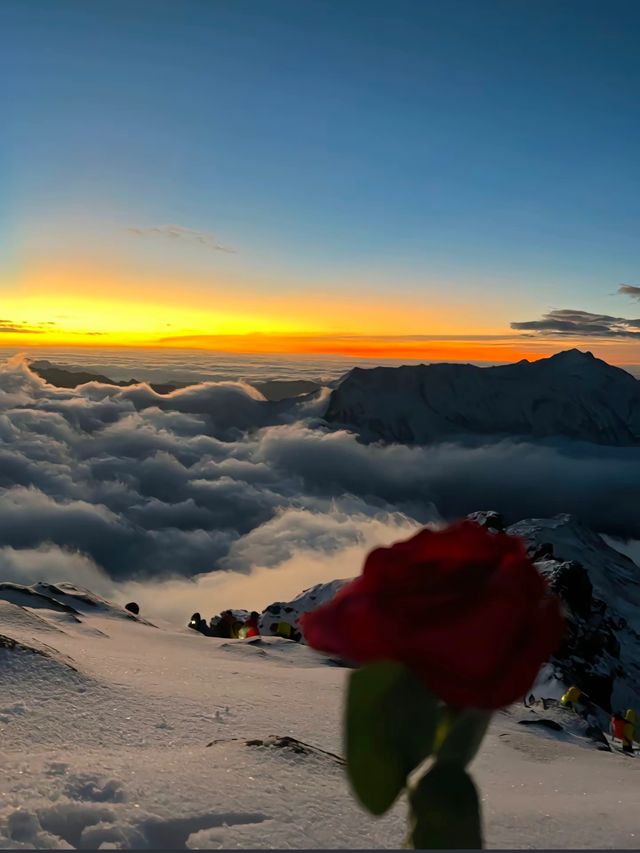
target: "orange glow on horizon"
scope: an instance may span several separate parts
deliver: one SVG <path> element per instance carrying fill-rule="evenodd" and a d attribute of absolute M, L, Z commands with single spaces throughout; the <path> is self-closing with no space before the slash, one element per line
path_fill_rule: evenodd
<path fill-rule="evenodd" d="M 322 295 L 302 288 L 294 294 L 282 287 L 273 291 L 256 282 L 208 280 L 183 282 L 138 270 L 85 264 L 67 265 L 34 263 L 26 264 L 18 282 L 5 282 L 0 325 L 0 346 L 21 349 L 66 347 L 115 348 L 171 348 L 268 355 L 335 356 L 345 358 L 377 360 L 514 362 L 522 359 L 535 360 L 572 347 L 591 350 L 598 356 L 617 364 L 639 364 L 640 356 L 637 343 L 519 336 L 496 320 L 492 326 L 481 326 L 473 306 L 441 302 L 433 299 L 411 302 L 373 294 L 357 294 L 327 289 Z"/>
<path fill-rule="evenodd" d="M 257 335 L 245 336 L 212 337 L 207 342 L 195 338 L 168 342 L 163 345 L 224 352 L 299 355 L 339 356 L 360 359 L 459 360 L 482 361 L 515 361 L 525 358 L 532 360 L 546 356 L 557 349 L 552 345 L 543 345 L 543 351 L 531 346 L 519 346 L 518 342 L 511 340 L 502 342 L 465 340 L 463 336 L 458 340 L 412 340 L 409 336 L 401 340 L 369 336 L 333 336 L 319 337 Z"/>
<path fill-rule="evenodd" d="M 346 359 L 378 361 L 397 360 L 436 362 L 440 361 L 505 363 L 525 360 L 534 361 L 548 357 L 561 350 L 574 347 L 591 351 L 598 357 L 619 365 L 636 365 L 640 360 L 636 349 L 605 343 L 601 345 L 591 341 L 527 339 L 483 340 L 438 340 L 389 339 L 361 336 L 335 336 L 271 335 L 228 335 L 212 336 L 204 340 L 199 336 L 181 339 L 116 342 L 100 338 L 80 339 L 76 336 L 61 336 L 58 340 L 45 335 L 39 337 L 17 334 L 8 335 L 0 333 L 0 346 L 18 349 L 90 348 L 103 349 L 177 349 L 251 355 L 340 357 Z"/>

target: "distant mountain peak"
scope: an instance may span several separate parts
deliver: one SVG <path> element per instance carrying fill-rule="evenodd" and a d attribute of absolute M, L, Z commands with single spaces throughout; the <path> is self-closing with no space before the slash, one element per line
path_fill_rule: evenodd
<path fill-rule="evenodd" d="M 567 361 L 580 361 L 584 362 L 591 361 L 595 362 L 597 361 L 603 364 L 608 364 L 600 359 L 596 359 L 592 352 L 588 351 L 583 351 L 577 348 L 572 348 L 570 349 L 561 351 L 549 357 L 548 361 Z"/>

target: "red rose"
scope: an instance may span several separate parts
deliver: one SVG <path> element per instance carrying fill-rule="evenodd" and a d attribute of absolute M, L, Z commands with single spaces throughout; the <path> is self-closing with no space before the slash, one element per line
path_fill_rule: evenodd
<path fill-rule="evenodd" d="M 301 621 L 306 641 L 315 648 L 362 664 L 382 659 L 403 663 L 417 673 L 432 691 L 453 706 L 494 709 L 508 705 L 525 694 L 535 680 L 540 666 L 558 646 L 564 629 L 560 601 L 548 592 L 547 586 L 527 556 L 521 539 L 504 534 L 493 534 L 469 520 L 438 531 L 424 529 L 406 541 L 372 551 L 367 558 L 361 575 L 341 590 L 329 603 L 303 616 Z"/>

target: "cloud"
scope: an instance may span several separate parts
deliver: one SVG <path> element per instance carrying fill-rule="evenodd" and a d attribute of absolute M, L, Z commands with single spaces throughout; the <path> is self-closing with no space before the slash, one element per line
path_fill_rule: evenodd
<path fill-rule="evenodd" d="M 8 546 L 0 547 L 0 578 L 4 581 L 25 584 L 31 584 L 43 580 L 55 582 L 66 577 L 72 577 L 75 583 L 93 591 L 99 595 L 106 596 L 117 593 L 117 587 L 111 578 L 92 561 L 80 553 L 62 549 L 53 545 L 43 545 L 36 548 L 18 549 Z"/>
<path fill-rule="evenodd" d="M 640 338 L 640 319 L 623 318 L 572 309 L 559 309 L 551 311 L 538 320 L 510 323 L 514 330 L 530 332 L 537 336 L 548 336 L 555 337 L 559 336 L 578 337 L 616 338 L 621 339 Z"/>
<path fill-rule="evenodd" d="M 605 535 L 602 537 L 609 545 L 635 562 L 640 568 L 640 539 L 634 539 L 624 540 Z"/>
<path fill-rule="evenodd" d="M 52 332 L 58 328 L 59 324 L 53 321 L 44 321 L 33 324 L 27 324 L 26 322 L 7 320 L 0 320 L 0 334 L 24 334 L 39 335 Z M 82 336 L 101 336 L 107 333 L 98 331 L 80 330 L 66 330 L 67 334 Z"/>
<path fill-rule="evenodd" d="M 221 244 L 215 234 L 208 232 L 188 228 L 176 225 L 162 225 L 164 226 L 140 227 L 131 227 L 127 228 L 128 233 L 137 237 L 156 237 L 171 240 L 175 240 L 202 245 L 212 250 L 222 252 L 235 254 L 238 250 Z"/>
<path fill-rule="evenodd" d="M 640 448 L 595 447 L 572 442 L 487 441 L 482 446 L 445 443 L 423 447 L 364 445 L 349 431 L 328 429 L 321 419 L 327 393 L 312 400 L 273 404 L 243 383 L 204 383 L 161 397 L 145 385 L 121 388 L 90 383 L 75 389 L 55 389 L 30 371 L 24 359 L 14 358 L 0 366 L 0 577 L 30 583 L 37 579 L 74 581 L 122 602 L 137 598 L 150 615 L 155 612 L 182 623 L 196 610 L 213 613 L 227 606 L 258 607 L 295 594 L 314 582 L 356 574 L 369 547 L 407 536 L 421 524 L 455 518 L 477 509 L 498 509 L 511 521 L 571 511 L 601 533 L 640 540 Z"/>
<path fill-rule="evenodd" d="M 288 600 L 312 585 L 357 574 L 367 553 L 374 547 L 388 545 L 417 531 L 418 523 L 398 513 L 345 512 L 335 505 L 326 512 L 318 513 L 307 510 L 285 510 L 244 542 L 239 550 L 231 551 L 228 568 L 187 578 L 175 577 L 122 581 L 112 579 L 90 559 L 77 552 L 49 545 L 26 549 L 0 547 L 0 577 L 4 580 L 28 584 L 43 580 L 54 582 L 71 577 L 75 583 L 123 604 L 129 600 L 137 601 L 145 615 L 183 625 L 195 607 L 209 615 L 231 607 L 261 610 L 275 599 Z"/>
<path fill-rule="evenodd" d="M 35 328 L 24 323 L 7 320 L 0 320 L 0 334 L 4 333 L 9 334 L 43 334 L 46 329 L 40 328 Z M 42 324 L 46 326 L 51 324 Z"/>
<path fill-rule="evenodd" d="M 636 299 L 640 299 L 640 286 L 630 285 L 624 284 L 619 287 L 617 292 L 622 295 L 626 295 Z"/>
<path fill-rule="evenodd" d="M 417 523 L 399 514 L 380 514 L 376 516 L 357 513 L 349 516 L 334 508 L 321 514 L 305 510 L 285 510 L 242 545 L 241 552 L 233 552 L 228 568 L 187 579 L 171 578 L 152 583 L 135 581 L 116 586 L 111 594 L 116 594 L 122 602 L 133 599 L 140 604 L 143 613 L 178 624 L 184 624 L 195 609 L 209 616 L 228 608 L 263 609 L 275 600 L 290 600 L 310 586 L 340 578 L 348 578 L 358 574 L 365 556 L 373 548 L 405 538 L 419 528 Z M 238 571 L 238 565 L 250 565 L 250 571 Z"/>

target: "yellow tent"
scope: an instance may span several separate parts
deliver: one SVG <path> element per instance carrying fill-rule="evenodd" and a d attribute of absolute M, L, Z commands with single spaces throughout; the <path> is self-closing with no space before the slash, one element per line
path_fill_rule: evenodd
<path fill-rule="evenodd" d="M 574 709 L 581 697 L 582 693 L 576 686 L 571 686 L 564 694 L 561 698 L 560 703 L 562 706 Z"/>
<path fill-rule="evenodd" d="M 625 722 L 624 731 L 625 739 L 631 742 L 640 740 L 637 729 L 637 718 L 635 710 L 630 708 L 625 711 L 624 718 Z"/>

